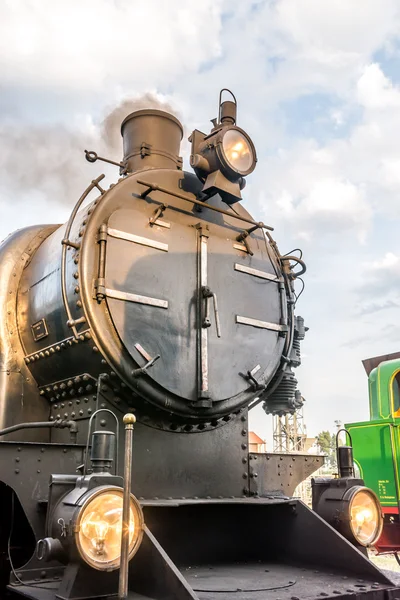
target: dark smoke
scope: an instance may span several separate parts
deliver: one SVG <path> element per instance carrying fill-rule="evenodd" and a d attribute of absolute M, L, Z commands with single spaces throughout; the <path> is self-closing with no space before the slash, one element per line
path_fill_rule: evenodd
<path fill-rule="evenodd" d="M 20 122 L 0 125 L 0 192 L 10 195 L 17 201 L 21 198 L 26 200 L 26 195 L 33 192 L 41 194 L 47 201 L 74 204 L 93 177 L 104 171 L 104 163 L 89 164 L 85 159 L 84 150 L 94 150 L 101 156 L 108 157 L 118 161 L 122 159 L 122 140 L 120 132 L 120 125 L 124 118 L 133 111 L 145 108 L 158 108 L 169 112 L 177 113 L 168 103 L 160 102 L 153 94 L 146 94 L 140 97 L 124 100 L 116 107 L 109 111 L 97 127 L 87 131 L 73 131 L 58 125 L 40 127 L 36 126 L 28 127 Z M 120 176 L 116 167 L 115 172 L 115 181 Z"/>

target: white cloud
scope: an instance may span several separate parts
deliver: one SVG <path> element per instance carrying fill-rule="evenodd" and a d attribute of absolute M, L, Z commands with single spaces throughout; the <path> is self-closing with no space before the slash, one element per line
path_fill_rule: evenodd
<path fill-rule="evenodd" d="M 365 264 L 364 266 L 367 271 L 371 271 L 376 273 L 389 272 L 392 274 L 400 273 L 400 257 L 391 252 L 387 252 L 383 258 Z"/>
<path fill-rule="evenodd" d="M 196 69 L 203 61 L 213 59 L 219 55 L 220 10 L 218 0 L 188 0 L 183 3 L 178 0 L 170 1 L 135 2 L 130 0 L 70 0 L 61 4 L 48 0 L 33 1 L 13 0 L 2 4 L 0 34 L 0 68 L 3 84 L 13 85 L 22 83 L 26 86 L 71 90 L 80 95 L 87 90 L 98 92 L 134 84 L 142 91 L 156 82 L 167 84 L 186 71 Z"/>
<path fill-rule="evenodd" d="M 400 108 L 400 89 L 395 87 L 389 79 L 384 74 L 378 64 L 374 63 L 366 66 L 362 74 L 357 83 L 358 100 L 365 108 L 374 109 Z"/>

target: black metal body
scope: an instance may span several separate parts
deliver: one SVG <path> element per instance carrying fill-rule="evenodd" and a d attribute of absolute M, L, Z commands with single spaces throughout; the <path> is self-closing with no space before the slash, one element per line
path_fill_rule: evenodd
<path fill-rule="evenodd" d="M 130 598 L 272 598 L 289 591 L 295 597 L 316 597 L 327 590 L 338 597 L 363 591 L 367 596 L 395 598 L 391 582 L 343 538 L 300 502 L 289 498 L 298 483 L 320 465 L 320 459 L 309 456 L 257 455 L 248 451 L 248 408 L 261 400 L 268 411 L 294 411 L 297 400 L 292 369 L 300 363 L 299 344 L 305 333 L 303 322 L 294 318 L 293 262 L 301 259 L 281 256 L 265 225 L 254 221 L 240 204 L 229 209 L 216 194 L 205 202 L 198 178 L 182 171 L 179 156 L 180 123 L 158 111 L 140 111 L 123 122 L 125 157 L 120 169 L 126 176 L 105 192 L 96 179 L 83 194 L 66 225 L 31 228 L 8 238 L 0 248 L 0 362 L 0 427 L 31 421 L 74 422 L 78 428 L 76 444 L 69 444 L 69 430 L 56 427 L 18 430 L 0 439 L 1 498 L 8 509 L 0 515 L 3 585 L 13 548 L 19 549 L 8 592 L 37 600 L 78 600 L 112 596 L 117 591 L 117 573 L 95 572 L 74 558 L 72 562 L 50 541 L 38 552 L 54 552 L 54 560 L 43 566 L 25 542 L 32 528 L 34 541 L 58 534 L 49 515 L 57 514 L 57 503 L 77 485 L 86 461 L 84 453 L 91 414 L 102 408 L 95 420 L 97 431 L 113 431 L 112 410 L 119 420 L 118 475 L 122 475 L 122 415 L 129 410 L 135 414 L 132 490 L 143 506 L 146 523 L 144 542 L 130 565 Z M 100 472 L 111 468 L 113 436 L 97 434 L 92 452 L 95 475 L 100 481 L 120 481 Z M 79 212 L 89 190 L 98 189 L 99 196 Z M 22 516 L 17 528 L 9 530 L 16 512 Z"/>

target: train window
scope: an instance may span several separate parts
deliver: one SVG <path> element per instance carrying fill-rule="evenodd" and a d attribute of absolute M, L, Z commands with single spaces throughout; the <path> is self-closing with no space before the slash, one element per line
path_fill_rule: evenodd
<path fill-rule="evenodd" d="M 396 417 L 400 417 L 400 371 L 398 372 L 397 372 L 393 380 L 393 416 Z"/>

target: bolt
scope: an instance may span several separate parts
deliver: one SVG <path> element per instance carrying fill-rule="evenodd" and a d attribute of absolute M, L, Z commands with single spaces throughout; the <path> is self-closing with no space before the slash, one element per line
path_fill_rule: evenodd
<path fill-rule="evenodd" d="M 19 474 L 20 470 L 19 469 L 15 469 L 15 474 Z"/>
<path fill-rule="evenodd" d="M 107 426 L 106 425 L 106 421 L 107 420 L 103 419 L 100 421 L 100 425 L 103 427 Z"/>

